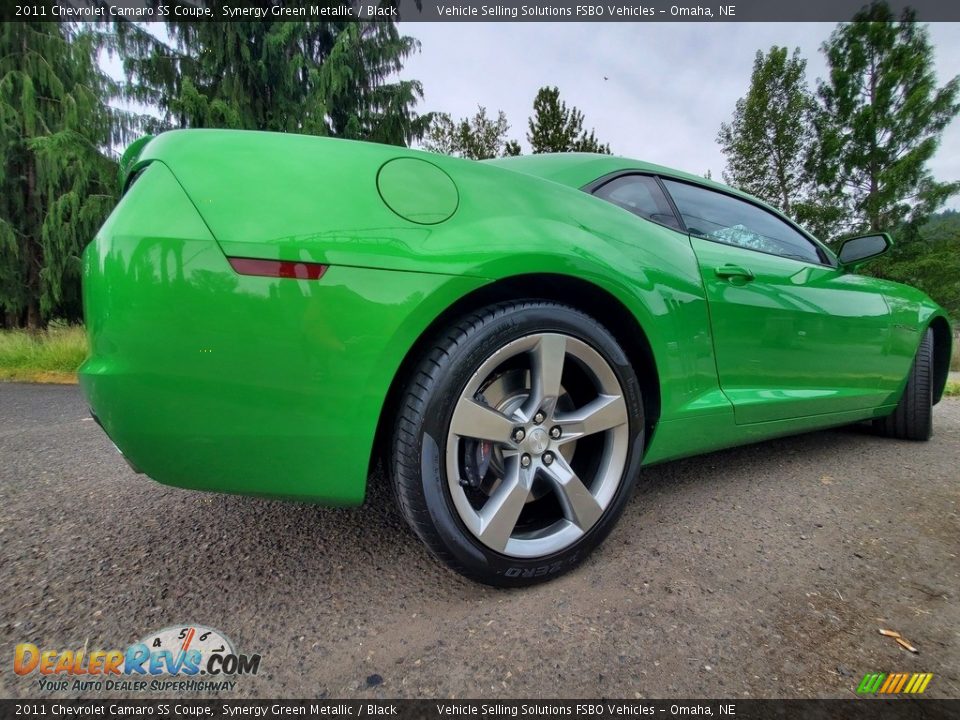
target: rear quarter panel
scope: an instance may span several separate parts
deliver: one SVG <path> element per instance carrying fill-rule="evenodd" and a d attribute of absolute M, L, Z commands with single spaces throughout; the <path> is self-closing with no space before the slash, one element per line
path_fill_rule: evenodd
<path fill-rule="evenodd" d="M 687 236 L 651 223 L 571 187 L 492 165 L 400 148 L 302 136 L 220 131 L 192 131 L 163 134 L 147 146 L 140 162 L 160 157 L 174 172 L 226 254 L 323 263 L 478 278 L 486 282 L 532 273 L 567 275 L 588 280 L 617 298 L 637 319 L 652 346 L 663 389 L 662 417 L 671 418 L 693 413 L 730 411 L 716 384 L 705 299 L 696 264 Z M 386 161 L 399 157 L 417 157 L 438 166 L 455 181 L 460 205 L 450 219 L 437 225 L 420 225 L 395 215 L 382 201 L 377 190 L 377 172 Z"/>

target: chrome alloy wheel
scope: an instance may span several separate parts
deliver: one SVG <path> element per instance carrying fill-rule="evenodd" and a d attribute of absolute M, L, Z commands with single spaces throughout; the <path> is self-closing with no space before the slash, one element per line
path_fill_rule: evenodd
<path fill-rule="evenodd" d="M 571 336 L 555 333 L 536 333 L 510 342 L 489 356 L 467 382 L 453 410 L 446 442 L 445 464 L 450 495 L 463 524 L 484 546 L 510 557 L 525 558 L 546 556 L 564 550 L 590 530 L 599 520 L 620 487 L 629 448 L 629 419 L 620 383 L 607 361 L 593 347 Z"/>

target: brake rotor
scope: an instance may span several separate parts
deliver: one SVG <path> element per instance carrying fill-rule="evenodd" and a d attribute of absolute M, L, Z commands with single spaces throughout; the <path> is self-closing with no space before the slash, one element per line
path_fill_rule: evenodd
<path fill-rule="evenodd" d="M 504 461 L 501 448 L 489 441 L 470 440 L 465 443 L 463 469 L 471 488 L 489 497 L 496 489 L 504 477 Z M 493 376 L 481 387 L 474 398 L 510 418 L 521 408 L 529 396 L 529 371 L 521 367 L 507 370 Z M 550 491 L 550 484 L 537 477 L 526 503 L 538 500 Z M 574 409 L 572 401 L 561 385 L 557 406 L 560 411 L 570 411 Z M 561 445 L 559 451 L 569 464 L 574 456 L 576 441 Z"/>

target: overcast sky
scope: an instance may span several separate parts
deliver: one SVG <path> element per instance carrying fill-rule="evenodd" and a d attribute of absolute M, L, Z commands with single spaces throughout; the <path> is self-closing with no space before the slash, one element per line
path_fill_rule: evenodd
<path fill-rule="evenodd" d="M 562 99 L 578 108 L 585 114 L 585 126 L 594 128 L 600 140 L 609 143 L 614 153 L 703 174 L 709 169 L 718 181 L 725 163 L 715 139 L 721 122 L 729 120 L 737 99 L 746 93 L 755 53 L 775 45 L 800 48 L 808 63 L 808 79 L 812 89 L 818 77 L 826 77 L 826 66 L 819 48 L 837 24 L 793 23 L 621 23 L 404 23 L 400 29 L 422 42 L 421 52 L 407 61 L 403 75 L 423 81 L 425 98 L 421 109 L 444 111 L 456 117 L 474 114 L 479 103 L 493 113 L 502 108 L 511 124 L 510 134 L 528 151 L 525 135 L 535 93 L 543 85 L 557 85 Z M 960 23 L 929 24 L 940 84 L 960 73 Z M 939 180 L 960 180 L 960 122 L 955 121 L 947 130 L 930 168 Z M 960 200 L 954 199 L 950 206 L 960 208 Z"/>
<path fill-rule="evenodd" d="M 421 41 L 421 52 L 408 59 L 401 76 L 421 80 L 426 95 L 419 111 L 444 111 L 456 118 L 474 114 L 478 105 L 484 105 L 492 115 L 503 109 L 511 125 L 510 135 L 529 151 L 525 136 L 535 94 L 544 85 L 558 86 L 562 99 L 585 114 L 585 127 L 595 129 L 599 139 L 610 144 L 613 153 L 670 166 L 702 175 L 709 169 L 718 181 L 725 163 L 715 139 L 721 122 L 729 120 L 736 100 L 747 92 L 755 51 L 777 45 L 800 48 L 808 63 L 808 79 L 811 89 L 827 72 L 820 46 L 837 25 L 833 23 L 636 23 L 435 22 L 400 24 L 403 32 Z M 940 85 L 960 73 L 960 23 L 928 24 Z M 937 180 L 960 180 L 960 122 L 954 121 L 945 131 L 940 148 L 930 165 Z M 118 59 L 102 59 L 109 73 L 121 75 Z M 947 206 L 960 209 L 960 198 L 956 197 Z"/>

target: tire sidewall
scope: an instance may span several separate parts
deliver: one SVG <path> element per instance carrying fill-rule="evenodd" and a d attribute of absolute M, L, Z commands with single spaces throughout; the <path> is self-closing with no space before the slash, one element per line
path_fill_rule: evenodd
<path fill-rule="evenodd" d="M 455 352 L 448 355 L 435 384 L 430 390 L 419 435 L 421 481 L 425 502 L 433 525 L 455 560 L 478 579 L 500 585 L 524 585 L 560 574 L 572 568 L 607 536 L 621 514 L 634 486 L 641 462 L 644 436 L 644 421 L 642 400 L 636 375 L 625 354 L 610 333 L 592 319 L 573 309 L 554 305 L 517 305 L 471 332 Z M 570 547 L 550 555 L 533 558 L 517 558 L 506 556 L 485 546 L 467 529 L 453 503 L 446 472 L 446 442 L 453 411 L 466 385 L 483 362 L 505 345 L 530 334 L 546 332 L 563 333 L 585 342 L 598 352 L 614 371 L 621 386 L 629 418 L 629 441 L 627 458 L 617 491 L 599 521 Z"/>

